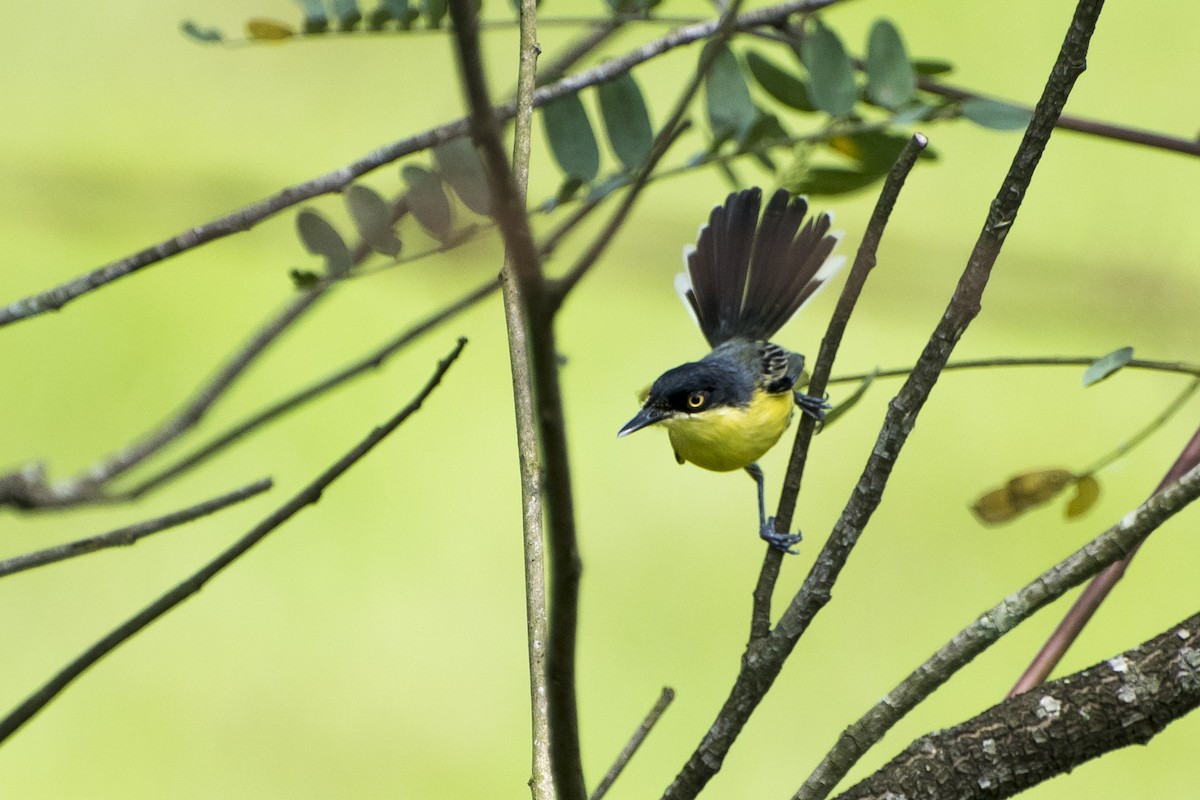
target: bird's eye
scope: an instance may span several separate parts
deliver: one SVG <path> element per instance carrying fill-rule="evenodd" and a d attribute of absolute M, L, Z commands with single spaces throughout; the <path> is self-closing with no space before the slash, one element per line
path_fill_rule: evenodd
<path fill-rule="evenodd" d="M 708 397 L 706 392 L 700 391 L 689 394 L 686 401 L 689 408 L 692 409 L 700 409 L 706 404 Z"/>

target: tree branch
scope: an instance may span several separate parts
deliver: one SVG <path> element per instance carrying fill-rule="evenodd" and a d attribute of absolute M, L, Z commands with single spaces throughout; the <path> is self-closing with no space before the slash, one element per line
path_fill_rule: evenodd
<path fill-rule="evenodd" d="M 832 587 L 879 503 L 895 463 L 941 371 L 966 328 L 979 312 L 982 295 L 1004 240 L 1013 223 L 1038 162 L 1077 77 L 1084 69 L 1087 49 L 1102 3 L 1098 0 L 1081 0 L 1044 92 L 1008 172 L 990 209 L 985 224 L 948 306 L 907 381 L 890 404 L 880 434 L 852 495 L 806 580 L 769 636 L 753 641 L 744 654 L 737 679 L 717 719 L 665 794 L 668 798 L 693 798 L 720 768 L 726 754 L 812 620 L 830 599 Z"/>
<path fill-rule="evenodd" d="M 1113 564 L 1096 576 L 1076 601 L 1040 651 L 1009 693 L 1010 697 L 1028 691 L 1044 681 L 1076 639 L 1104 600 L 1120 580 L 1138 550 L 1136 546 L 1121 560 Z M 1200 464 L 1200 429 L 1197 430 L 1155 490 L 1155 494 L 1178 480 L 1186 473 Z"/>
<path fill-rule="evenodd" d="M 489 95 L 480 50 L 476 8 L 472 0 L 450 0 L 449 9 L 455 28 L 455 41 L 461 79 L 469 110 L 470 129 L 486 168 L 493 201 L 494 216 L 500 227 L 521 307 L 520 319 L 528 346 L 532 398 L 536 403 L 537 436 L 542 459 L 542 502 L 545 514 L 551 570 L 549 632 L 546 657 L 551 766 L 556 794 L 562 800 L 587 800 L 582 768 L 575 691 L 575 663 L 579 583 L 582 567 L 578 550 L 564 416 L 553 324 L 555 309 L 525 212 L 525 204 L 513 178 Z"/>
<path fill-rule="evenodd" d="M 833 747 L 795 796 L 796 800 L 818 800 L 827 796 L 853 765 L 900 719 L 959 670 L 1023 621 L 1079 584 L 1126 556 L 1169 518 L 1200 496 L 1200 468 L 1194 468 L 1178 482 L 1156 494 L 1095 539 L 1048 570 L 1036 579 L 979 616 L 915 670 L 874 707 L 842 733 Z"/>
<path fill-rule="evenodd" d="M 876 264 L 876 254 L 892 210 L 906 179 L 928 142 L 922 134 L 916 134 L 910 139 L 889 172 L 856 254 L 855 260 L 826 330 L 806 392 L 817 397 L 824 396 L 834 361 L 849 320 L 869 274 Z M 811 441 L 815 431 L 815 420 L 807 415 L 801 415 L 776 515 L 776 532 L 789 532 Z M 754 593 L 750 635 L 751 641 L 767 637 L 770 628 L 771 600 L 782 562 L 782 552 L 768 546 Z"/>
<path fill-rule="evenodd" d="M 959 800 L 1004 799 L 1120 747 L 1148 743 L 1156 734 L 1200 705 L 1200 617 L 1198 613 L 1132 650 L 997 705 L 963 724 L 921 737 L 879 771 L 841 795 L 838 800 L 883 800 L 898 797 L 953 797 Z"/>
<path fill-rule="evenodd" d="M 69 302 L 99 288 L 187 250 L 232 234 L 247 231 L 263 220 L 300 203 L 325 194 L 340 192 L 359 177 L 408 155 L 425 150 L 469 133 L 468 118 L 460 118 L 410 137 L 383 146 L 336 170 L 291 186 L 222 217 L 189 229 L 129 256 L 109 263 L 55 287 L 0 307 L 0 327 L 50 311 L 59 310 Z M 554 99 L 606 81 L 671 50 L 711 36 L 717 25 L 715 19 L 679 28 L 620 57 L 564 78 L 537 90 L 534 96 L 534 106 L 541 106 Z M 794 13 L 810 12 L 833 4 L 840 0 L 791 0 L 778 5 L 749 12 L 740 16 L 736 25 L 743 30 L 778 23 Z M 513 118 L 517 111 L 515 101 L 491 109 L 500 123 Z"/>
<path fill-rule="evenodd" d="M 91 666 L 152 623 L 202 589 L 207 582 L 251 549 L 255 545 L 305 507 L 318 501 L 325 489 L 348 470 L 420 408 L 461 353 L 467 341 L 460 338 L 457 345 L 446 358 L 440 361 L 434 374 L 414 399 L 389 420 L 372 430 L 369 435 L 287 502 L 214 559 L 88 648 L 0 721 L 0 744 L 5 741 Z"/>

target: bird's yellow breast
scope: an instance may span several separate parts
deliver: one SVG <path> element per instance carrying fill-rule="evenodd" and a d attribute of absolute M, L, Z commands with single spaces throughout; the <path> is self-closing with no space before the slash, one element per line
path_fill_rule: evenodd
<path fill-rule="evenodd" d="M 681 462 L 688 461 L 708 470 L 727 471 L 739 469 L 755 462 L 775 444 L 789 425 L 794 405 L 791 391 L 773 394 L 757 389 L 748 407 L 723 406 L 688 415 L 679 415 L 664 421 L 677 458 Z"/>

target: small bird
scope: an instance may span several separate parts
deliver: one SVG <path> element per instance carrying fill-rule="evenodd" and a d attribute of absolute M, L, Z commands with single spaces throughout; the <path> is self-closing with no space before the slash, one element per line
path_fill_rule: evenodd
<path fill-rule="evenodd" d="M 707 356 L 666 371 L 649 388 L 640 411 L 617 433 L 621 437 L 657 423 L 665 426 L 678 463 L 690 462 L 713 472 L 744 469 L 757 483 L 760 537 L 781 552 L 794 553 L 801 534 L 777 533 L 765 512 L 763 472 L 756 462 L 777 442 L 789 425 L 795 407 L 822 421 L 827 403 L 794 390 L 804 368 L 804 357 L 769 341 L 844 263 L 844 257 L 832 255 L 841 233 L 830 233 L 831 217 L 827 212 L 804 221 L 809 207 L 803 198 L 790 199 L 786 190 L 778 190 L 768 201 L 760 223 L 761 189 L 754 188 L 730 194 L 723 205 L 714 208 L 694 247 L 684 247 L 685 271 L 676 278 L 676 289 L 713 350 Z"/>

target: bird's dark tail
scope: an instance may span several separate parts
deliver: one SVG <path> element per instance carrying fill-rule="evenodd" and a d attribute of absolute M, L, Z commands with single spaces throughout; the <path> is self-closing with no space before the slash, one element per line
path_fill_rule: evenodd
<path fill-rule="evenodd" d="M 845 258 L 831 256 L 840 234 L 830 232 L 831 218 L 828 212 L 805 220 L 809 205 L 800 196 L 790 201 L 787 191 L 780 189 L 770 199 L 759 223 L 762 190 L 754 188 L 729 195 L 724 204 L 713 209 L 707 224 L 701 227 L 696 245 L 685 249 L 686 272 L 678 276 L 677 288 L 712 348 L 735 337 L 768 341 L 841 266 Z"/>

